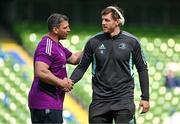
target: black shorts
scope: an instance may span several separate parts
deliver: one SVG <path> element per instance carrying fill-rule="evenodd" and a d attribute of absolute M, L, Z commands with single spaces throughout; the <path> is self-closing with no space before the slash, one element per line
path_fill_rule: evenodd
<path fill-rule="evenodd" d="M 52 123 L 61 124 L 63 123 L 62 110 L 46 109 L 34 109 L 30 108 L 31 116 L 31 118 L 32 124 L 43 123 Z"/>
<path fill-rule="evenodd" d="M 90 104 L 89 111 L 89 123 L 92 124 L 112 124 L 113 121 L 113 119 L 116 124 L 134 124 L 136 123 L 135 118 L 135 105 L 133 100 L 123 100 L 105 101 L 95 101 L 95 100 Z"/>

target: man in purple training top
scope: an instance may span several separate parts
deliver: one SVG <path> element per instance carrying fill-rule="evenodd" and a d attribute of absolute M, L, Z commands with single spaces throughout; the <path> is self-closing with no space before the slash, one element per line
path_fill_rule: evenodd
<path fill-rule="evenodd" d="M 65 92 L 69 92 L 72 88 L 73 84 L 70 79 L 67 78 L 66 63 L 74 64 L 74 65 L 78 63 L 81 55 L 81 52 L 79 52 L 72 54 L 67 48 L 63 47 L 59 40 L 64 39 L 66 39 L 68 34 L 70 30 L 69 25 L 68 18 L 67 16 L 55 13 L 55 14 L 50 15 L 50 16 L 47 21 L 48 25 L 48 29 L 49 31 L 47 35 L 45 35 L 39 43 L 36 49 L 34 56 L 34 78 L 33 83 L 31 89 L 29 93 L 28 99 L 31 116 L 32 123 L 63 123 L 62 113 L 64 97 L 65 96 Z"/>

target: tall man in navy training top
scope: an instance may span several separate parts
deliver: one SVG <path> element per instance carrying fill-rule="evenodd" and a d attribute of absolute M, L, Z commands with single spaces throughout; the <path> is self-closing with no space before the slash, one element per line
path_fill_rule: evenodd
<path fill-rule="evenodd" d="M 147 64 L 144 57 L 140 44 L 137 38 L 130 34 L 124 31 L 122 31 L 120 27 L 125 23 L 121 8 L 114 6 L 110 6 L 101 11 L 102 21 L 102 27 L 103 31 L 90 38 L 85 47 L 84 52 L 82 58 L 80 62 L 73 72 L 70 78 L 74 83 L 78 82 L 83 76 L 91 62 L 92 64 L 92 90 L 93 88 L 92 102 L 89 107 L 89 123 L 112 123 L 114 118 L 115 124 L 135 124 L 135 115 L 134 92 L 134 79 L 133 66 L 135 63 L 139 76 L 139 78 L 142 95 L 141 96 L 140 106 L 142 109 L 142 113 L 148 112 L 150 107 L 149 104 L 149 82 Z"/>

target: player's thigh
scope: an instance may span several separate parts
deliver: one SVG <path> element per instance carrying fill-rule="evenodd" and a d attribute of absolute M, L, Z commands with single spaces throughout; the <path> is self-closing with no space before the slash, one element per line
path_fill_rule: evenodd
<path fill-rule="evenodd" d="M 56 123 L 61 124 L 63 123 L 62 110 L 58 110 L 46 109 L 30 109 L 31 115 L 31 119 L 32 123 Z"/>
<path fill-rule="evenodd" d="M 63 123 L 62 110 L 47 109 L 46 109 L 45 114 L 44 122 L 47 123 L 51 123 L 62 124 Z"/>
<path fill-rule="evenodd" d="M 118 124 L 135 124 L 136 123 L 134 114 L 132 114 L 129 110 L 125 109 L 124 110 L 118 111 L 116 112 L 115 117 L 115 123 Z"/>
<path fill-rule="evenodd" d="M 34 123 L 43 123 L 44 110 L 35 109 L 31 109 L 30 107 L 31 118 L 31 122 Z"/>
<path fill-rule="evenodd" d="M 89 123 L 92 124 L 101 124 L 112 123 L 113 118 L 113 114 L 111 110 L 107 108 L 110 108 L 108 103 L 106 102 L 101 102 L 97 101 L 99 102 L 92 102 L 89 107 Z"/>

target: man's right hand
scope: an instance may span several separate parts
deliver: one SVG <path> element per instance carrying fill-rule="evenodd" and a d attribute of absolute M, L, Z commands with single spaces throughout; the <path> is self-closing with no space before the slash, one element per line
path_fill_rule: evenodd
<path fill-rule="evenodd" d="M 61 86 L 63 91 L 68 92 L 72 90 L 73 88 L 74 83 L 69 79 L 65 77 L 62 82 L 62 85 Z"/>

